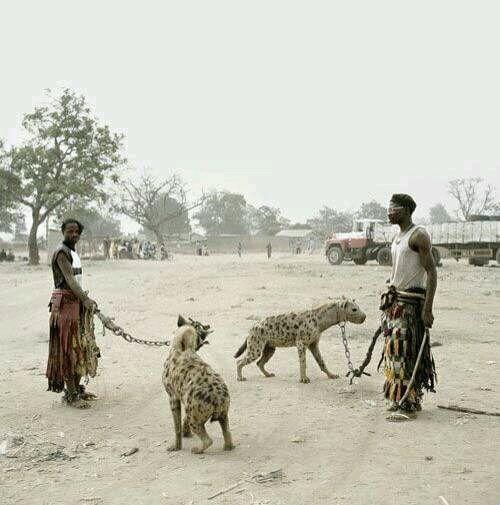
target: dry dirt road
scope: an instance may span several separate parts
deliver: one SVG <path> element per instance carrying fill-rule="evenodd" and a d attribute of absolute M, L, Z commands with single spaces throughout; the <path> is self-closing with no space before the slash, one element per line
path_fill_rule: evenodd
<path fill-rule="evenodd" d="M 343 294 L 355 298 L 369 316 L 363 326 L 347 326 L 354 363 L 361 363 L 378 320 L 378 296 L 390 271 L 378 265 L 329 267 L 322 256 L 278 256 L 269 261 L 262 256 L 177 257 L 173 262 L 94 262 L 85 264 L 84 281 L 103 311 L 137 336 L 153 339 L 171 335 L 179 312 L 210 323 L 216 331 L 201 352 L 204 359 L 223 375 L 231 392 L 230 422 L 237 449 L 230 453 L 221 452 L 222 437 L 217 423 L 207 427 L 215 442 L 205 455 L 197 456 L 189 452 L 194 440 L 188 440 L 180 453 L 168 453 L 166 447 L 172 436 L 172 419 L 160 378 L 166 350 L 130 344 L 111 334 L 97 337 L 102 351 L 99 373 L 89 386 L 100 398 L 90 410 L 80 411 L 62 407 L 59 396 L 45 391 L 44 370 L 47 351 L 47 304 L 52 285 L 48 268 L 0 264 L 1 355 L 0 384 L 0 437 L 9 434 L 19 437 L 7 454 L 0 455 L 0 504 L 248 504 L 443 505 L 442 497 L 451 505 L 499 503 L 499 418 L 439 410 L 436 404 L 454 404 L 499 411 L 500 268 L 476 268 L 448 261 L 439 270 L 439 286 L 435 306 L 435 327 L 431 337 L 443 345 L 433 349 L 439 373 L 438 393 L 426 396 L 424 410 L 417 421 L 398 424 L 386 422 L 381 394 L 382 377 L 374 371 L 381 351 L 378 343 L 368 376 L 350 388 L 343 376 L 346 365 L 338 327 L 325 332 L 321 342 L 322 355 L 332 371 L 340 372 L 342 379 L 328 380 L 308 355 L 309 385 L 298 384 L 298 359 L 295 349 L 278 350 L 268 367 L 277 377 L 265 380 L 253 364 L 245 369 L 248 382 L 237 383 L 233 355 L 256 318 L 273 313 L 304 308 Z M 252 477 L 282 468 L 283 477 L 262 484 Z M 211 495 L 239 483 L 234 489 L 209 501 Z M 127 458 L 120 455 L 135 446 L 140 450 Z"/>

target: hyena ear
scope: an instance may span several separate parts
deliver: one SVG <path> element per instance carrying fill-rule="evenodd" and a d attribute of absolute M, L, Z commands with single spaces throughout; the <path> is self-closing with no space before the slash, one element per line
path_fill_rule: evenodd
<path fill-rule="evenodd" d="M 188 324 L 188 323 L 185 318 L 181 315 L 180 316 L 179 314 L 177 323 L 178 327 L 181 327 Z"/>

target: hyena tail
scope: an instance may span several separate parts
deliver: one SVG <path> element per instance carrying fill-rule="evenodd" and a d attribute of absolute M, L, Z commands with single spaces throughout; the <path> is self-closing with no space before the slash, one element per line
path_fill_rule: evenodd
<path fill-rule="evenodd" d="M 244 342 L 241 346 L 236 353 L 235 352 L 234 358 L 237 358 L 242 355 L 245 351 L 247 347 L 247 340 L 246 338 Z"/>

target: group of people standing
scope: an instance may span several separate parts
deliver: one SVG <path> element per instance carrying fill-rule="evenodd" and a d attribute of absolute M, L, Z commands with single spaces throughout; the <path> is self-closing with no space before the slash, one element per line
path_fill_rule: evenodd
<path fill-rule="evenodd" d="M 104 258 L 113 260 L 122 259 L 157 259 L 161 260 L 170 259 L 171 255 L 170 255 L 165 243 L 156 244 L 148 240 L 144 241 L 140 241 L 138 238 L 130 239 L 113 239 L 106 237 L 103 241 Z"/>
<path fill-rule="evenodd" d="M 11 249 L 6 252 L 3 248 L 0 252 L 0 262 L 14 262 L 15 260 L 15 256 Z"/>

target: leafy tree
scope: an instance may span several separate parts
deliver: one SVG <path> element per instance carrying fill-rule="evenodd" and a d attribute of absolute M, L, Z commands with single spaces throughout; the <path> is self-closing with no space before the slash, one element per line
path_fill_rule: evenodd
<path fill-rule="evenodd" d="M 16 220 L 17 211 L 16 204 L 13 200 L 12 196 L 9 192 L 2 190 L 0 193 L 0 232 L 4 232 L 11 233 Z M 0 173 L 5 173 L 4 177 L 0 179 L 0 183 L 6 186 L 12 183 L 12 177 L 9 176 L 7 169 L 7 163 L 8 161 L 6 156 L 3 142 L 0 139 Z"/>
<path fill-rule="evenodd" d="M 256 214 L 256 228 L 259 233 L 265 235 L 274 235 L 290 224 L 289 220 L 282 216 L 280 209 L 267 206 L 264 205 L 258 208 Z"/>
<path fill-rule="evenodd" d="M 440 224 L 453 221 L 453 220 L 447 211 L 443 204 L 439 203 L 431 207 L 429 212 L 431 224 Z"/>
<path fill-rule="evenodd" d="M 189 206 L 186 201 L 186 191 L 183 183 L 176 174 L 166 179 L 158 180 L 148 175 L 143 175 L 137 184 L 131 181 L 126 182 L 124 188 L 124 194 L 120 211 L 134 220 L 144 228 L 154 234 L 158 242 L 162 242 L 165 235 L 177 234 L 191 231 L 188 211 L 202 205 L 204 197 Z"/>
<path fill-rule="evenodd" d="M 308 226 L 320 237 L 325 238 L 336 232 L 347 232 L 352 230 L 353 217 L 354 217 L 352 213 L 345 211 L 338 211 L 325 205 L 314 218 L 307 220 Z"/>
<path fill-rule="evenodd" d="M 33 113 L 24 115 L 22 125 L 26 133 L 26 140 L 19 145 L 8 149 L 2 148 L 1 155 L 5 160 L 6 166 L 0 169 L 0 185 L 4 188 L 9 199 L 30 209 L 32 221 L 28 242 L 29 250 L 29 264 L 39 264 L 37 232 L 40 225 L 70 197 L 82 198 L 87 201 L 104 201 L 106 197 L 105 187 L 108 182 L 117 182 L 118 176 L 117 171 L 124 161 L 121 152 L 123 135 L 112 133 L 108 126 L 100 124 L 86 103 L 85 98 L 66 88 L 59 97 L 47 96 L 51 99 L 49 105 L 36 107 Z"/>
<path fill-rule="evenodd" d="M 207 196 L 201 208 L 194 217 L 198 220 L 200 225 L 205 231 L 207 235 L 214 236 L 224 234 L 244 234 L 248 233 L 250 227 L 249 225 L 247 203 L 243 195 L 224 191 L 222 192 L 213 192 Z"/>
<path fill-rule="evenodd" d="M 26 219 L 25 215 L 19 212 L 16 215 L 14 219 L 13 233 L 14 235 L 14 241 L 19 242 L 23 241 L 26 242 L 27 238 L 27 232 Z"/>
<path fill-rule="evenodd" d="M 495 199 L 494 189 L 490 184 L 486 184 L 482 178 L 478 177 L 456 179 L 449 182 L 448 189 L 449 194 L 455 199 L 458 205 L 457 215 L 461 216 L 463 219 L 468 220 L 470 216 L 478 214 L 486 214 L 495 211 L 496 204 Z"/>
<path fill-rule="evenodd" d="M 69 206 L 63 209 L 58 215 L 61 221 L 67 218 L 74 218 L 79 220 L 84 226 L 84 230 L 83 235 L 91 239 L 96 238 L 100 238 L 108 236 L 113 237 L 119 236 L 121 234 L 120 221 L 112 216 L 109 212 L 104 211 L 91 207 L 86 207 L 79 205 L 74 206 Z"/>
<path fill-rule="evenodd" d="M 298 230 L 309 229 L 311 228 L 309 224 L 305 223 L 294 223 L 287 226 L 288 229 L 293 229 Z"/>
<path fill-rule="evenodd" d="M 361 218 L 370 219 L 379 219 L 387 222 L 387 208 L 383 206 L 375 200 L 371 200 L 371 201 L 363 203 L 360 208 L 355 217 Z"/>

